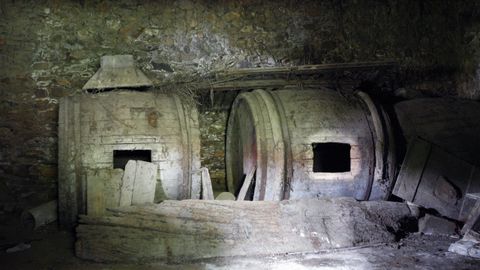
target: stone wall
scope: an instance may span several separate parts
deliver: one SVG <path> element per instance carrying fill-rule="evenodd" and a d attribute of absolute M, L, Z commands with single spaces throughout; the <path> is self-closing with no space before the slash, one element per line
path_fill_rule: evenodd
<path fill-rule="evenodd" d="M 227 118 L 228 114 L 226 110 L 211 108 L 201 111 L 199 115 L 199 120 L 201 136 L 201 161 L 202 165 L 208 167 L 212 181 L 213 188 L 218 191 L 226 189 L 225 174 L 225 165 L 224 161 L 225 157 L 225 141 Z"/>
<path fill-rule="evenodd" d="M 467 74 L 462 82 L 470 82 L 474 72 L 462 73 L 466 67 L 476 67 L 475 35 L 471 38 L 470 32 L 478 33 L 474 19 L 479 18 L 475 1 L 428 1 L 404 0 L 372 1 L 344 0 L 312 1 L 228 1 L 184 0 L 180 1 L 80 0 L 17 0 L 13 1 L 0 1 L 0 64 L 0 200 L 34 203 L 56 197 L 57 121 L 58 101 L 60 97 L 76 93 L 98 68 L 100 56 L 111 54 L 132 54 L 142 70 L 156 83 L 192 77 L 200 77 L 206 73 L 228 68 L 308 64 L 395 59 L 407 70 L 438 68 L 449 72 L 445 77 L 455 79 L 455 73 Z M 217 183 L 221 183 L 222 173 L 224 126 L 226 114 L 203 110 L 200 121 L 204 124 L 202 137 L 204 166 L 210 167 Z M 428 87 L 426 90 L 441 87 L 445 93 L 473 98 L 479 97 L 472 86 L 456 89 L 454 84 Z"/>

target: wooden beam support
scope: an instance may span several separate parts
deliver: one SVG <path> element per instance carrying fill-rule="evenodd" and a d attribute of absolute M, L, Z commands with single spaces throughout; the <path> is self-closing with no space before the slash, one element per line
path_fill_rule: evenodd
<path fill-rule="evenodd" d="M 253 167 L 246 176 L 238 195 L 237 200 L 237 201 L 241 201 L 245 200 L 245 197 L 249 188 L 251 185 L 254 175 L 255 175 L 256 167 Z"/>
<path fill-rule="evenodd" d="M 124 262 L 137 263 L 160 262 L 181 262 L 211 258 L 222 258 L 236 256 L 269 256 L 279 254 L 307 252 L 318 252 L 334 249 L 393 242 L 396 236 L 388 230 L 398 230 L 403 219 L 413 217 L 406 203 L 390 202 L 359 202 L 351 198 L 336 198 L 330 199 L 282 201 L 278 202 L 266 201 L 214 201 L 200 200 L 166 201 L 156 205 L 133 206 L 116 209 L 109 209 L 111 216 L 80 216 L 80 224 L 77 229 L 76 255 L 81 258 L 101 262 Z"/>
<path fill-rule="evenodd" d="M 315 65 L 306 65 L 287 67 L 282 66 L 278 67 L 268 67 L 250 68 L 232 69 L 217 73 L 219 75 L 227 76 L 228 75 L 263 75 L 286 74 L 312 74 L 323 73 L 327 72 L 348 70 L 359 69 L 369 69 L 390 68 L 396 66 L 398 63 L 391 61 L 385 62 L 381 61 L 379 62 L 368 62 L 346 63 L 319 64 Z"/>
<path fill-rule="evenodd" d="M 313 75 L 340 73 L 346 71 L 363 71 L 392 68 L 396 66 L 397 62 L 362 62 L 358 63 L 345 63 L 313 65 L 307 65 L 288 67 L 271 67 L 251 68 L 235 69 L 213 72 L 202 78 L 197 81 L 168 83 L 161 84 L 156 86 L 158 88 L 169 88 L 183 85 L 196 90 L 224 91 L 233 90 L 247 90 L 261 88 L 278 88 L 288 86 L 296 86 L 300 85 L 312 87 L 328 87 L 336 84 L 335 80 L 327 77 L 317 78 L 313 78 Z M 307 76 L 303 78 L 299 78 L 299 76 Z"/>

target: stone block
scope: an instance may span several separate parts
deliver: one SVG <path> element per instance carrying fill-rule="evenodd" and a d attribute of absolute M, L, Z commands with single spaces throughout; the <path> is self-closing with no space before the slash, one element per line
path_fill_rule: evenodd
<path fill-rule="evenodd" d="M 418 226 L 419 228 L 419 232 L 429 235 L 452 235 L 456 234 L 456 225 L 455 223 L 445 219 L 428 214 L 421 218 L 420 217 Z"/>
<path fill-rule="evenodd" d="M 472 241 L 462 239 L 450 245 L 449 249 L 448 250 L 449 252 L 453 252 L 461 255 L 473 257 L 478 258 L 480 258 L 480 243 Z"/>
<path fill-rule="evenodd" d="M 463 238 L 455 243 L 451 244 L 448 250 L 455 253 L 462 255 L 467 256 L 478 258 L 480 258 L 480 234 L 477 232 L 471 230 L 467 230 Z"/>

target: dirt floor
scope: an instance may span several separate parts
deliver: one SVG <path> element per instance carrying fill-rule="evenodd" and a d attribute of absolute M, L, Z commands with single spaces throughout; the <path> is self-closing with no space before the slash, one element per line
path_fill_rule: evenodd
<path fill-rule="evenodd" d="M 262 269 L 285 270 L 324 269 L 357 269 L 361 270 L 374 269 L 449 269 L 453 270 L 470 269 L 480 269 L 480 260 L 475 259 L 447 252 L 449 244 L 459 239 L 449 237 L 429 236 L 417 234 L 412 234 L 396 243 L 376 246 L 337 250 L 323 253 L 307 254 L 294 254 L 263 257 L 241 257 L 200 261 L 178 265 L 155 264 L 143 265 L 101 264 L 80 260 L 74 256 L 74 234 L 63 231 L 58 231 L 55 224 L 40 229 L 35 232 L 23 229 L 15 219 L 2 219 L 0 227 L 0 269 L 50 269 L 91 269 L 95 270 L 158 269 L 222 269 Z M 32 245 L 28 249 L 12 253 L 6 253 L 6 249 L 16 245 L 22 242 Z"/>

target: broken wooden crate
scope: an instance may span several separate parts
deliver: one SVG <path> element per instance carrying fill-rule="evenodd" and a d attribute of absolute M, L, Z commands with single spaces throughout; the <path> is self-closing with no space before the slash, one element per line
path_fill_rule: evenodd
<path fill-rule="evenodd" d="M 474 206 L 475 201 L 466 197 L 466 193 L 480 192 L 480 169 L 464 161 L 423 139 L 417 137 L 410 143 L 395 185 L 392 193 L 397 196 L 405 200 L 427 208 L 431 208 L 437 210 L 442 216 L 461 221 L 466 221 L 468 215 Z"/>
<path fill-rule="evenodd" d="M 377 244 L 393 241 L 396 236 L 389 231 L 400 229 L 400 221 L 413 217 L 406 203 L 390 202 L 358 202 L 351 198 L 336 198 L 334 199 L 318 199 L 272 202 L 268 201 L 224 201 L 202 200 L 166 201 L 161 203 L 141 206 L 131 206 L 108 210 L 109 216 L 80 216 L 80 224 L 77 229 L 76 255 L 81 258 L 101 262 L 146 262 L 161 261 L 174 262 L 219 257 L 282 254 L 300 252 L 314 252 L 323 250 Z"/>

